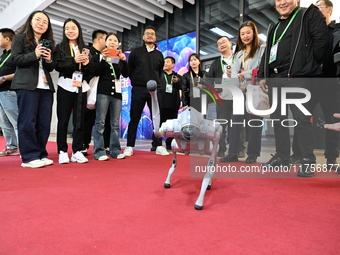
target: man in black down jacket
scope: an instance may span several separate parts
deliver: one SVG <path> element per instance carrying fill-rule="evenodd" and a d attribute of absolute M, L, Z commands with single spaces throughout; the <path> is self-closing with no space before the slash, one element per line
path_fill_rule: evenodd
<path fill-rule="evenodd" d="M 274 88 L 278 89 L 278 102 L 276 110 L 271 115 L 271 119 L 276 119 L 273 122 L 275 139 L 276 153 L 268 162 L 261 165 L 262 168 L 283 167 L 289 167 L 290 147 L 290 138 L 289 129 L 286 122 L 282 124 L 282 120 L 288 119 L 287 113 L 281 112 L 281 92 L 281 88 L 290 87 L 307 89 L 312 93 L 312 85 L 311 80 L 306 78 L 319 77 L 323 74 L 320 66 L 328 46 L 328 33 L 325 18 L 316 6 L 312 5 L 308 8 L 302 8 L 298 6 L 299 0 L 276 0 L 276 9 L 281 16 L 278 23 L 273 27 L 269 29 L 267 48 L 261 63 L 258 77 L 260 80 L 259 84 L 264 90 L 268 89 L 269 97 L 272 105 L 273 99 L 272 93 Z M 296 124 L 294 130 L 297 134 L 298 144 L 300 148 L 302 156 L 301 165 L 297 175 L 301 177 L 312 177 L 314 174 L 313 167 L 316 159 L 314 153 L 313 129 L 310 120 L 310 115 L 306 115 L 295 105 L 290 105 L 290 109 Z M 296 92 L 288 94 L 287 98 L 296 99 L 303 97 L 302 93 Z M 310 104 L 307 102 L 302 105 L 310 112 Z"/>

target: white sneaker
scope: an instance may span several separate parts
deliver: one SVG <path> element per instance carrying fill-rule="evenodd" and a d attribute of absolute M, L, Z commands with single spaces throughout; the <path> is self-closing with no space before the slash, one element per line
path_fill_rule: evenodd
<path fill-rule="evenodd" d="M 39 159 L 35 160 L 34 160 L 27 163 L 22 163 L 21 165 L 22 167 L 37 168 L 44 167 L 45 165 L 45 163 Z"/>
<path fill-rule="evenodd" d="M 101 156 L 97 159 L 100 161 L 105 161 L 109 159 L 110 158 L 106 155 L 102 155 L 104 156 Z"/>
<path fill-rule="evenodd" d="M 53 160 L 51 160 L 45 157 L 46 158 L 42 158 L 41 161 L 45 163 L 45 166 L 52 165 L 54 163 Z"/>
<path fill-rule="evenodd" d="M 83 163 L 87 163 L 88 161 L 88 159 L 80 152 L 82 151 L 78 151 L 74 154 L 72 154 L 71 161 L 72 162 Z"/>
<path fill-rule="evenodd" d="M 59 161 L 58 159 L 59 164 L 66 164 L 70 163 L 69 156 L 68 158 L 68 153 L 63 151 L 60 151 L 59 154 Z"/>
<path fill-rule="evenodd" d="M 123 153 L 125 156 L 132 156 L 133 154 L 133 148 L 129 146 L 127 147 L 126 147 Z"/>
<path fill-rule="evenodd" d="M 163 146 L 157 146 L 156 150 L 156 154 L 164 156 L 170 155 L 169 154 L 165 147 Z"/>
<path fill-rule="evenodd" d="M 127 156 L 123 153 L 118 155 L 117 154 L 117 159 L 123 159 Z"/>

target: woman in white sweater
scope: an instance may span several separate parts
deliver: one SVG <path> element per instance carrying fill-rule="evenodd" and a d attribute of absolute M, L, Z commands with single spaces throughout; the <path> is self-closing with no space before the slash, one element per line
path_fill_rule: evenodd
<path fill-rule="evenodd" d="M 234 64 L 232 68 L 232 75 L 231 73 L 232 82 L 235 83 L 245 92 L 247 88 L 247 84 L 251 84 L 253 70 L 259 67 L 265 46 L 261 44 L 258 35 L 258 31 L 256 26 L 252 21 L 247 21 L 241 25 L 238 32 L 237 43 L 234 55 Z M 262 118 L 245 112 L 245 115 L 232 115 L 229 136 L 229 150 L 228 155 L 220 159 L 221 162 L 237 162 L 238 158 L 240 134 L 242 127 L 245 126 L 247 133 L 248 147 L 247 152 L 248 156 L 245 163 L 255 163 L 259 155 L 260 157 L 262 129 L 262 125 L 256 121 L 252 126 L 248 126 L 248 120 L 253 119 L 257 119 L 262 120 Z"/>

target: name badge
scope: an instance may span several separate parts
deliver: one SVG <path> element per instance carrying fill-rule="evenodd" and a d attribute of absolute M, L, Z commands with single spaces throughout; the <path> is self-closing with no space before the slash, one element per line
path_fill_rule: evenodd
<path fill-rule="evenodd" d="M 271 46 L 270 54 L 269 63 L 269 64 L 275 61 L 277 57 L 278 45 L 278 43 L 277 43 Z"/>
<path fill-rule="evenodd" d="M 83 74 L 80 72 L 79 71 L 75 71 L 72 76 L 72 86 L 79 87 L 81 87 L 83 78 Z"/>
<path fill-rule="evenodd" d="M 122 88 L 121 81 L 119 79 L 115 79 L 115 85 L 116 93 L 122 93 Z"/>
<path fill-rule="evenodd" d="M 173 89 L 173 85 L 171 84 L 166 84 L 166 93 L 172 93 Z"/>
<path fill-rule="evenodd" d="M 193 87 L 193 98 L 199 98 L 200 96 L 200 89 L 197 87 Z"/>

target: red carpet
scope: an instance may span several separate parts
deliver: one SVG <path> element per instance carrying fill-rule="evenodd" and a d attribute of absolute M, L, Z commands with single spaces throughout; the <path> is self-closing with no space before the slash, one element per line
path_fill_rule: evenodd
<path fill-rule="evenodd" d="M 39 169 L 21 168 L 19 156 L 0 157 L 0 255 L 44 254 L 85 254 L 266 254 L 339 254 L 340 246 L 340 180 L 329 178 L 300 179 L 296 178 L 274 179 L 250 178 L 214 179 L 212 190 L 207 191 L 203 211 L 196 211 L 193 207 L 199 192 L 201 180 L 190 178 L 189 167 L 190 156 L 179 156 L 178 167 L 172 177 L 172 189 L 164 189 L 163 185 L 171 161 L 170 157 L 158 156 L 150 152 L 136 151 L 133 156 L 124 160 L 112 160 L 105 162 L 91 161 L 86 164 L 73 163 L 61 166 L 57 162 L 56 144 L 51 141 L 48 146 L 51 159 L 56 160 L 54 165 Z M 4 140 L 0 136 L 0 148 L 4 148 Z"/>

